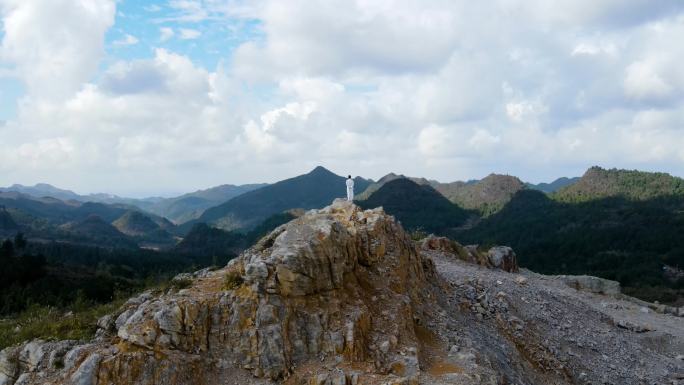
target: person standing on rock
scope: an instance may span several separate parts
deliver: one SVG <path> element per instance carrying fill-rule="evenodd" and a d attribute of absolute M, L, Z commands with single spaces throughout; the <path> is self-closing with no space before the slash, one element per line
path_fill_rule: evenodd
<path fill-rule="evenodd" d="M 351 202 L 354 198 L 354 182 L 350 174 L 348 177 L 346 181 L 347 195 L 347 200 Z"/>

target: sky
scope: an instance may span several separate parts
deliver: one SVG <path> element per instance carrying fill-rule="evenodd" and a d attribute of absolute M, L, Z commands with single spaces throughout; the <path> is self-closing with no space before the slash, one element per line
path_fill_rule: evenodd
<path fill-rule="evenodd" d="M 341 175 L 352 174 L 376 179 L 390 172 L 447 181 L 481 178 L 493 172 L 514 175 L 531 182 L 550 181 L 561 176 L 580 176 L 590 165 L 665 172 L 684 177 L 684 4 L 679 0 L 495 0 L 483 2 L 443 0 L 300 0 L 0 0 L 0 186 L 46 182 L 81 193 L 106 192 L 129 196 L 169 195 L 227 183 L 272 182 L 301 174 L 321 165 Z"/>

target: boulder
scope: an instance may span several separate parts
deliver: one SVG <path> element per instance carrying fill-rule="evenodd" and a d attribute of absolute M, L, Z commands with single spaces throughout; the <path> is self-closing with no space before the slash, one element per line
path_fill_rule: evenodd
<path fill-rule="evenodd" d="M 19 347 L 11 347 L 0 351 L 0 385 L 7 385 L 14 384 L 16 380 L 20 373 L 19 360 Z"/>
<path fill-rule="evenodd" d="M 93 353 L 85 359 L 75 372 L 71 375 L 70 379 L 73 385 L 96 385 L 97 381 L 97 373 L 98 367 L 102 358 L 99 353 Z"/>
<path fill-rule="evenodd" d="M 481 251 L 478 245 L 465 245 L 464 248 L 464 253 L 459 253 L 459 257 L 463 260 L 486 267 L 491 268 L 492 266 L 487 255 Z"/>
<path fill-rule="evenodd" d="M 495 246 L 489 249 L 486 253 L 480 250 L 479 245 L 471 245 L 463 246 L 457 242 L 445 237 L 439 237 L 431 235 L 420 241 L 420 250 L 427 253 L 436 252 L 446 254 L 450 254 L 459 259 L 471 263 L 477 264 L 486 267 L 500 269 L 509 272 L 518 272 L 517 258 L 512 248 L 505 246 Z"/>
<path fill-rule="evenodd" d="M 619 282 L 592 276 L 582 275 L 577 276 L 567 275 L 559 275 L 554 277 L 560 280 L 569 286 L 577 290 L 600 294 L 616 296 L 620 294 L 620 286 Z"/>
<path fill-rule="evenodd" d="M 457 253 L 459 248 L 463 248 L 458 243 L 453 241 L 448 238 L 444 237 L 440 237 L 433 235 L 429 235 L 428 237 L 424 238 L 421 242 L 420 246 L 422 250 L 432 250 L 453 253 Z"/>
<path fill-rule="evenodd" d="M 489 261 L 493 267 L 509 272 L 518 272 L 518 267 L 516 255 L 514 251 L 510 247 L 506 246 L 494 246 L 487 251 L 487 256 Z"/>

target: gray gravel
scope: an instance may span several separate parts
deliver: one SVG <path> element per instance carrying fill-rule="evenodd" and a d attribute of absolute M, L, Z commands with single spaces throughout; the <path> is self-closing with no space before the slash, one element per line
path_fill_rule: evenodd
<path fill-rule="evenodd" d="M 443 337 L 473 347 L 481 361 L 489 361 L 494 369 L 504 376 L 509 383 L 542 383 L 613 384 L 617 385 L 638 384 L 684 384 L 684 318 L 656 313 L 630 301 L 610 296 L 579 291 L 569 287 L 560 279 L 524 271 L 518 274 L 488 269 L 461 261 L 447 254 L 436 252 L 428 252 L 435 262 L 438 271 L 452 289 L 450 296 L 441 300 L 447 310 L 440 320 L 447 331 Z M 523 364 L 506 361 L 519 355 Z M 533 367 L 520 369 L 520 365 Z"/>

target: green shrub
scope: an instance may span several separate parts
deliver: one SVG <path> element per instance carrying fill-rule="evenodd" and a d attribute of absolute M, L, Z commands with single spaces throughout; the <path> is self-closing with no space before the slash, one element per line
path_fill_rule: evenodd
<path fill-rule="evenodd" d="M 193 280 L 189 278 L 183 278 L 179 279 L 173 279 L 171 282 L 171 288 L 172 288 L 177 291 L 188 288 L 192 286 Z"/>
<path fill-rule="evenodd" d="M 420 229 L 413 230 L 415 231 L 410 232 L 410 236 L 413 241 L 420 241 L 427 237 L 429 234 L 426 232 Z"/>

